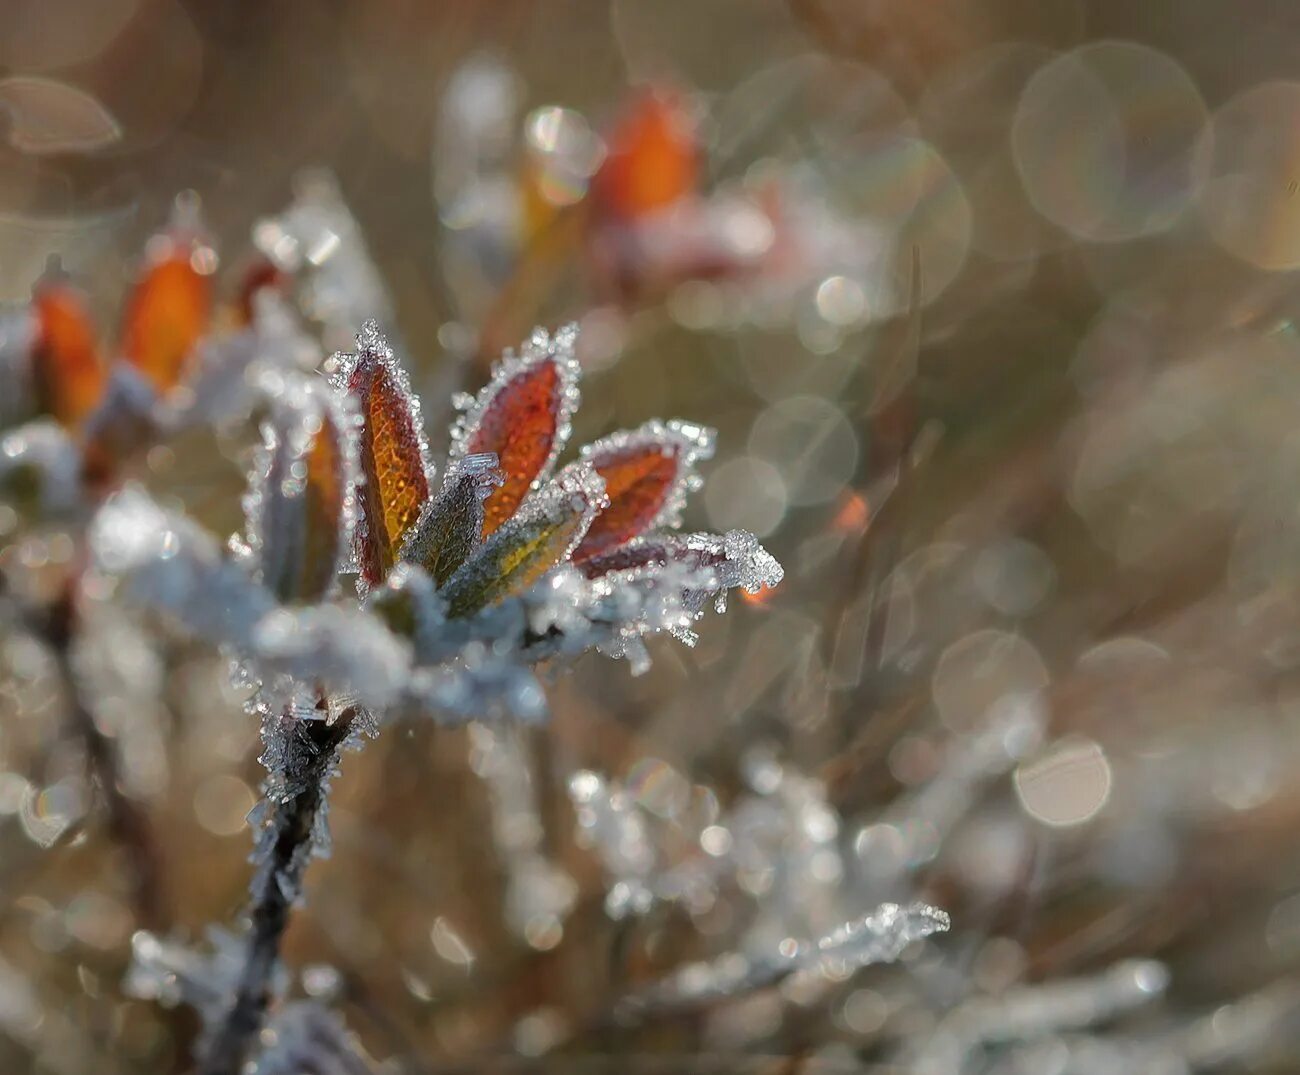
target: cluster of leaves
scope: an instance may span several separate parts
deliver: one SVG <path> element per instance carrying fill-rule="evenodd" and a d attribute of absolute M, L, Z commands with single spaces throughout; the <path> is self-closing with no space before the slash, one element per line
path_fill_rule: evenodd
<path fill-rule="evenodd" d="M 128 299 L 112 362 L 104 363 L 85 301 L 57 272 L 40 283 L 5 358 L 26 391 L 11 412 L 29 419 L 6 435 L 0 461 L 0 482 L 36 526 L 62 522 L 80 546 L 58 600 L 73 611 L 88 599 L 121 602 L 226 649 L 262 720 L 267 774 L 245 951 L 231 958 L 230 984 L 206 1005 L 205 1071 L 233 1070 L 244 1060 L 273 993 L 278 941 L 311 853 L 327 849 L 327 791 L 340 751 L 388 715 L 462 721 L 542 716 L 545 698 L 533 666 L 594 647 L 646 667 L 645 636 L 665 631 L 691 643 L 694 622 L 732 586 L 754 591 L 780 582 L 781 568 L 750 535 L 677 534 L 686 495 L 700 484 L 697 465 L 714 451 L 712 431 L 685 421 L 655 422 L 599 440 L 556 471 L 580 396 L 574 329 L 535 333 L 517 354 L 507 353 L 478 397 L 463 397 L 440 483 L 425 440 L 420 406 L 393 351 L 373 320 L 361 327 L 355 351 L 325 360 L 282 296 L 280 271 L 261 264 L 216 318 L 210 275 L 216 259 L 194 226 L 177 226 L 152 244 L 147 266 Z M 246 530 L 224 544 L 185 514 L 165 508 L 130 478 L 134 460 L 183 429 L 251 423 L 262 430 L 245 502 Z"/>

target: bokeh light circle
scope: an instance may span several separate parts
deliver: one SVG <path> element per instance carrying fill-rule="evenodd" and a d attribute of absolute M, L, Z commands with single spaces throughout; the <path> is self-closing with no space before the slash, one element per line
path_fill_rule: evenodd
<path fill-rule="evenodd" d="M 1258 85 L 1234 98 L 1216 112 L 1198 147 L 1197 164 L 1204 182 L 1199 201 L 1199 210 L 1212 237 L 1225 251 L 1259 268 L 1276 271 L 1300 268 L 1300 82 L 1276 81 Z"/>
<path fill-rule="evenodd" d="M 769 462 L 750 456 L 738 456 L 723 463 L 711 473 L 704 494 L 705 507 L 711 524 L 719 530 L 738 528 L 748 530 L 761 538 L 774 531 L 785 515 L 788 503 L 788 493 L 781 472 Z"/>
<path fill-rule="evenodd" d="M 883 75 L 863 64 L 811 54 L 772 64 L 747 79 L 721 102 L 714 121 L 713 156 L 723 170 L 747 167 L 767 156 L 794 162 L 836 160 L 889 134 L 914 133 L 915 127 L 904 100 Z"/>
<path fill-rule="evenodd" d="M 1089 821 L 1102 809 L 1110 795 L 1112 784 L 1112 769 L 1102 747 L 1093 740 L 1062 740 L 1036 759 L 1021 765 L 1013 775 L 1015 790 L 1025 811 L 1036 820 L 1051 827 L 1070 827 Z"/>
<path fill-rule="evenodd" d="M 857 434 L 841 409 L 832 401 L 812 396 L 795 396 L 769 406 L 756 420 L 749 441 L 750 450 L 757 458 L 765 460 L 780 472 L 792 504 L 803 506 L 825 503 L 835 498 L 852 478 L 857 466 L 858 454 Z"/>
<path fill-rule="evenodd" d="M 1208 119 L 1207 108 L 1191 77 L 1175 60 L 1158 51 L 1132 42 L 1104 41 L 1083 46 L 1046 63 L 1026 85 L 1012 124 L 1011 139 L 1016 166 L 1031 202 L 1045 217 L 1080 239 L 1113 242 L 1164 232 L 1180 218 L 1196 192 L 1194 157 Z"/>
<path fill-rule="evenodd" d="M 1007 705 L 1036 698 L 1049 685 L 1050 678 L 1043 660 L 1032 643 L 1018 635 L 994 629 L 984 629 L 965 635 L 947 648 L 939 659 L 932 678 L 932 693 L 935 705 L 944 723 L 953 729 L 966 731 L 983 727 L 995 712 Z"/>

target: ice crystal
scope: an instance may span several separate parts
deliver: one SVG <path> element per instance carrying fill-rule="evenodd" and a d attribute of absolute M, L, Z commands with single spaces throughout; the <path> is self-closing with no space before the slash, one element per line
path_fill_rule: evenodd
<path fill-rule="evenodd" d="M 206 947 L 200 949 L 162 938 L 146 931 L 139 931 L 132 938 L 132 960 L 123 986 L 127 994 L 138 998 L 152 1000 L 169 1008 L 183 1003 L 197 1010 L 207 1030 L 222 1015 L 242 968 L 241 941 L 236 934 L 217 926 L 209 926 L 206 931 Z M 278 994 L 288 986 L 288 974 L 278 973 L 274 981 L 274 990 Z"/>

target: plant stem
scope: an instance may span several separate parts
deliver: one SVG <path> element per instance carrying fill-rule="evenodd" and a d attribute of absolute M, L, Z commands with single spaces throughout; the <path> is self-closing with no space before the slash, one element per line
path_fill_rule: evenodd
<path fill-rule="evenodd" d="M 350 710 L 332 724 L 319 720 L 300 721 L 295 729 L 283 774 L 288 791 L 283 798 L 272 798 L 267 845 L 269 857 L 254 888 L 242 968 L 230 1006 L 209 1037 L 198 1067 L 199 1075 L 239 1075 L 265 1019 L 272 994 L 273 977 L 280 958 L 280 945 L 309 855 L 313 829 L 325 797 L 325 781 L 337 761 L 337 751 L 351 733 L 353 714 Z"/>
<path fill-rule="evenodd" d="M 70 588 L 35 626 L 53 653 L 60 678 L 68 695 L 70 725 L 85 747 L 88 775 L 103 799 L 110 838 L 125 852 L 129 872 L 133 903 L 140 926 L 156 929 L 162 922 L 162 891 L 160 857 L 150 824 L 144 812 L 122 790 L 117 756 L 112 740 L 101 731 L 85 702 L 71 661 L 71 647 L 76 618 L 75 601 Z"/>

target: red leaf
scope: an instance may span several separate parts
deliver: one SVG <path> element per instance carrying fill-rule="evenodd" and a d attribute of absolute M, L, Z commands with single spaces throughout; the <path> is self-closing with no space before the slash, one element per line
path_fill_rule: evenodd
<path fill-rule="evenodd" d="M 607 156 L 592 180 L 592 194 L 597 206 L 610 216 L 628 221 L 665 208 L 695 189 L 699 169 L 697 144 L 692 122 L 680 94 L 652 90 L 643 93 L 630 103 L 607 136 Z"/>
<path fill-rule="evenodd" d="M 359 353 L 345 378 L 346 388 L 358 402 L 362 420 L 358 447 L 362 484 L 357 496 L 364 524 L 358 532 L 362 576 L 371 586 L 383 580 L 396 560 L 403 540 L 429 495 L 425 447 L 420 427 L 418 408 L 405 376 L 373 322 L 369 322 L 358 337 Z"/>
<path fill-rule="evenodd" d="M 177 250 L 156 261 L 146 269 L 127 301 L 119 348 L 125 359 L 147 376 L 159 391 L 167 391 L 179 382 L 189 352 L 208 327 L 211 303 L 211 280 L 194 269 L 187 251 Z"/>
<path fill-rule="evenodd" d="M 268 259 L 259 256 L 247 266 L 242 275 L 235 301 L 234 315 L 237 325 L 248 325 L 253 321 L 255 296 L 263 290 L 269 289 L 286 294 L 289 289 L 291 278 Z"/>
<path fill-rule="evenodd" d="M 101 399 L 106 374 L 100 360 L 94 328 L 80 292 L 62 282 L 39 286 L 32 301 L 38 327 L 32 358 L 33 376 L 39 407 L 66 427 L 77 426 Z"/>
<path fill-rule="evenodd" d="M 611 572 L 632 571 L 662 566 L 674 558 L 676 547 L 672 539 L 660 539 L 649 537 L 625 546 L 591 557 L 578 565 L 588 578 L 597 578 Z"/>
<path fill-rule="evenodd" d="M 518 358 L 508 353 L 467 414 L 463 415 L 453 430 L 452 458 L 487 452 L 496 453 L 504 483 L 486 499 L 483 532 L 487 537 L 513 516 L 530 491 L 536 488 L 548 474 L 567 437 L 569 421 L 577 403 L 578 366 L 573 354 L 574 329 L 559 331 L 553 341 L 542 332 L 527 344 Z"/>
<path fill-rule="evenodd" d="M 577 563 L 613 550 L 655 527 L 676 525 L 687 491 L 699 484 L 694 465 L 712 454 L 713 431 L 677 420 L 666 424 L 655 421 L 634 432 L 617 433 L 585 448 L 582 457 L 602 477 L 610 503 L 593 523 L 572 557 Z"/>

